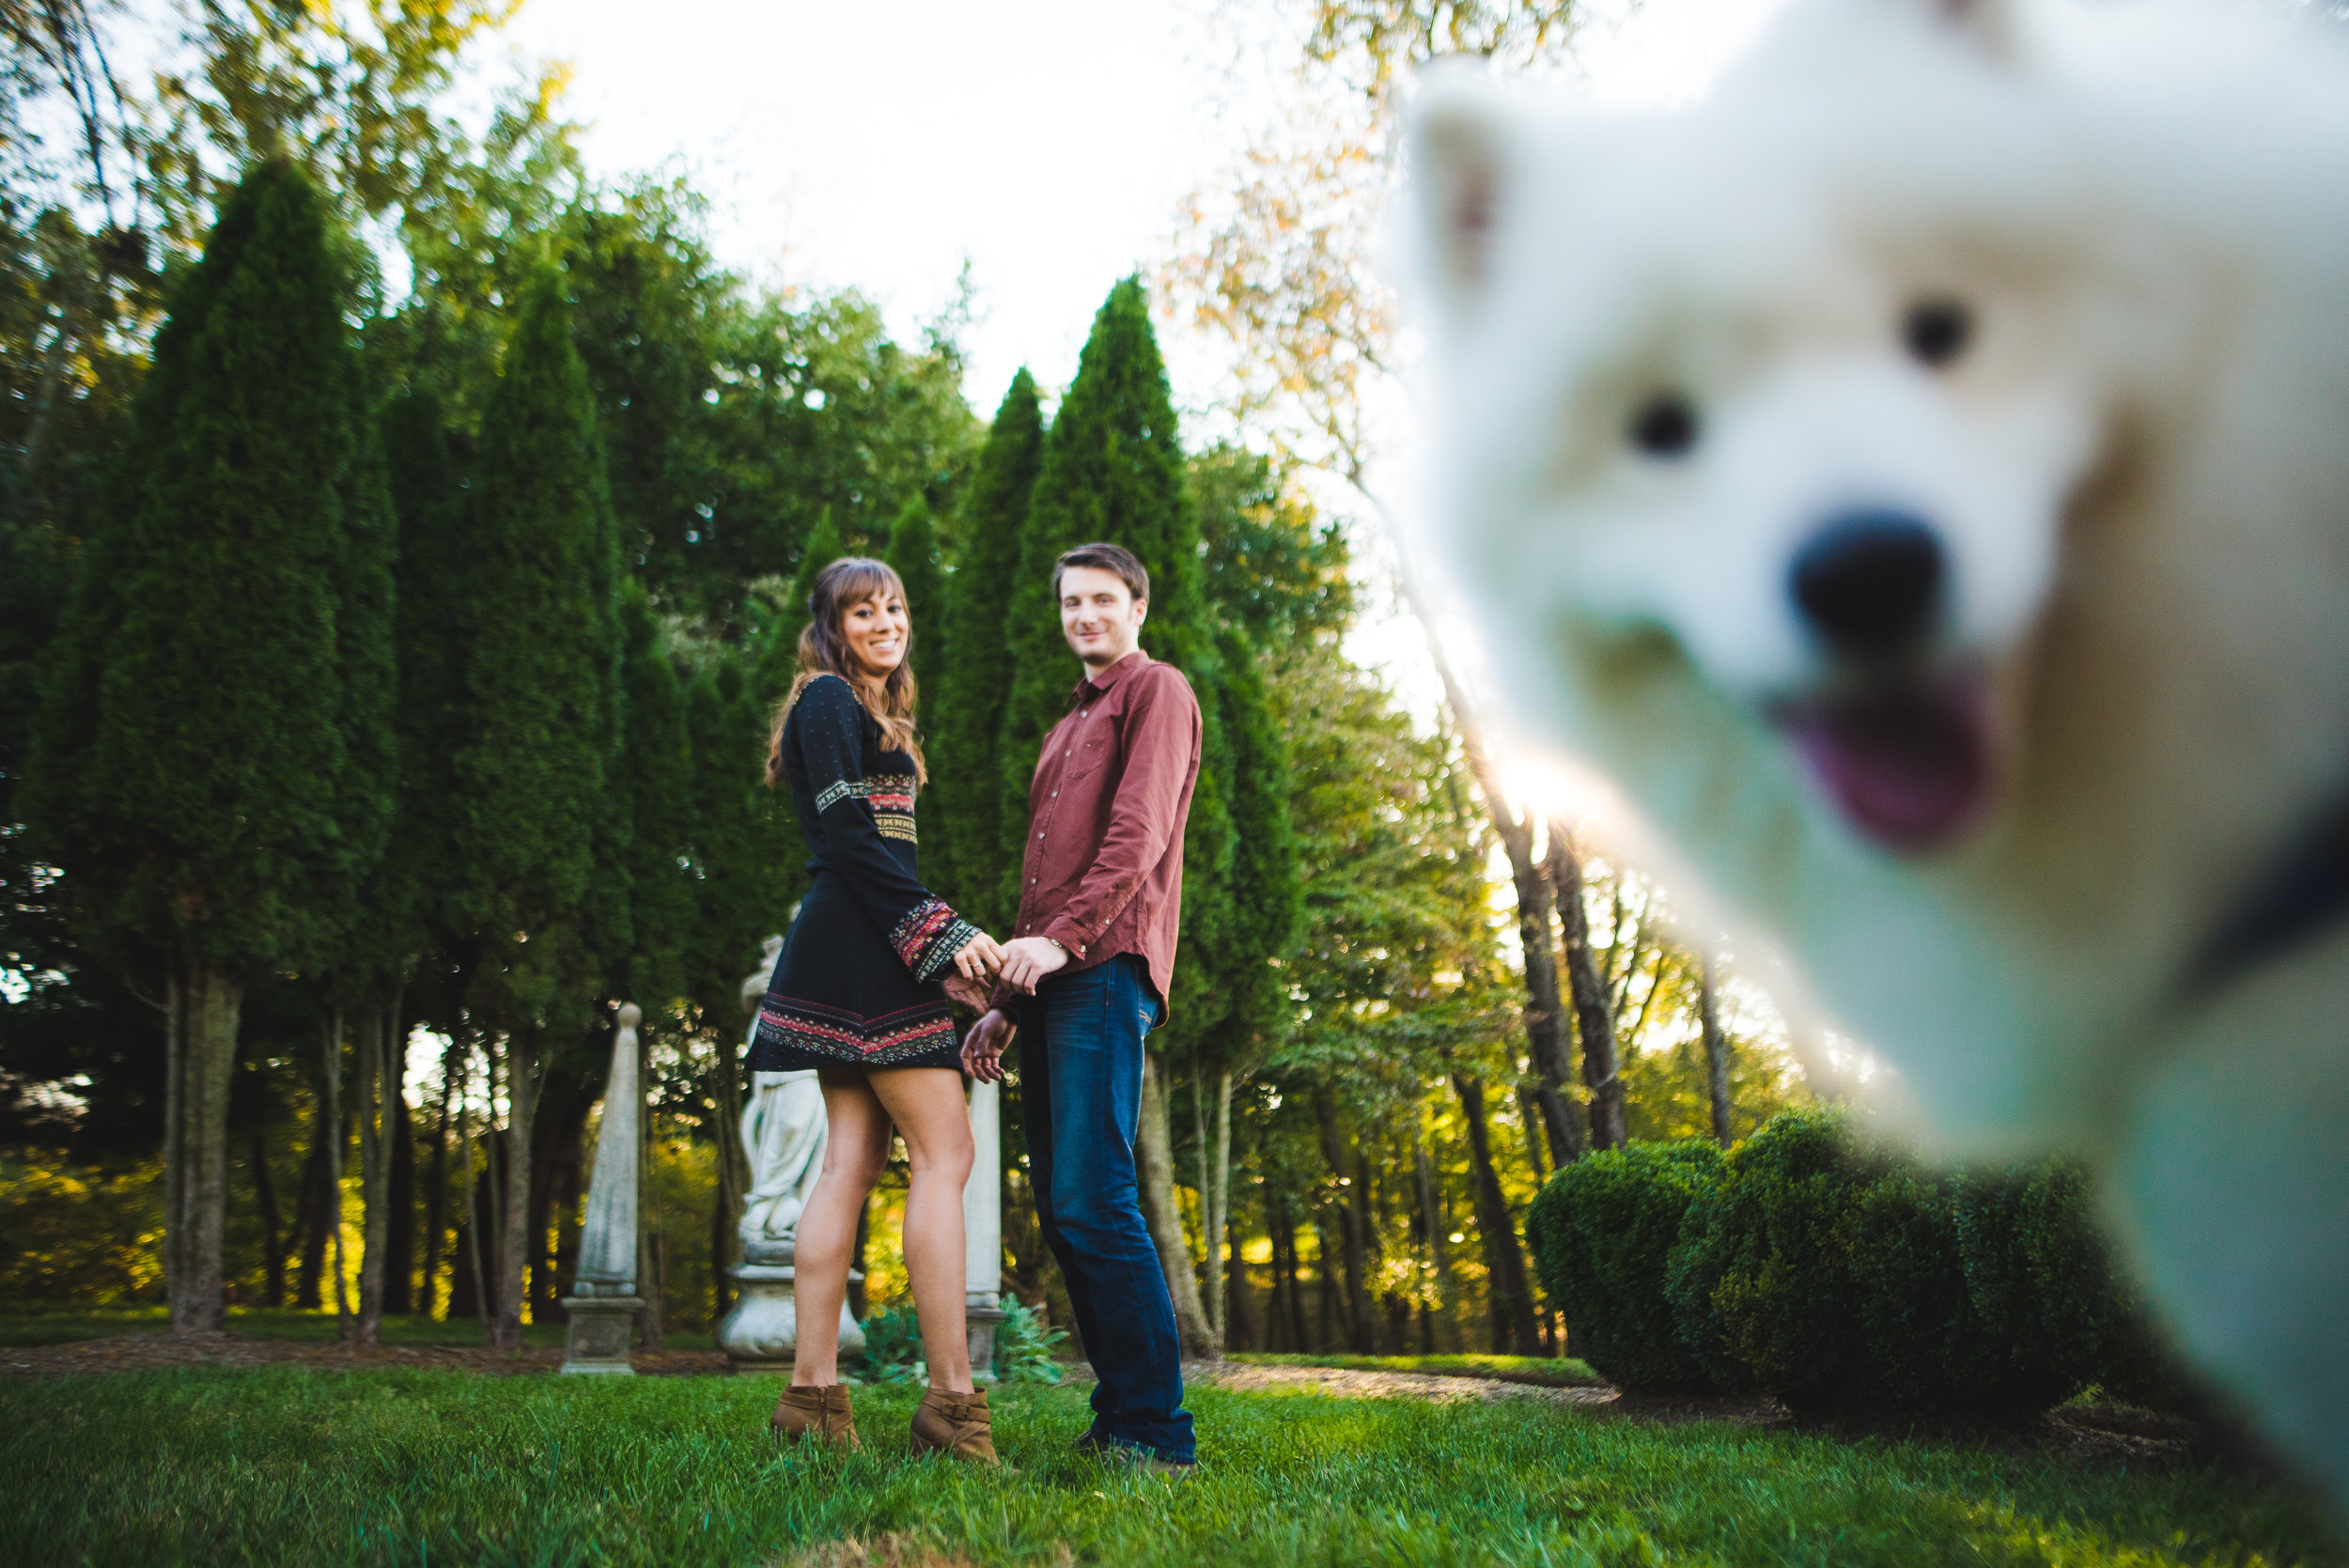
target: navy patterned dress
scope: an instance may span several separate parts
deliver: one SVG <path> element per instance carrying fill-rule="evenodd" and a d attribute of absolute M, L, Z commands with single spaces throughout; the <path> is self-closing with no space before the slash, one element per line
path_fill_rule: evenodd
<path fill-rule="evenodd" d="M 748 1068 L 754 1072 L 828 1067 L 957 1067 L 960 1054 L 951 1006 L 938 982 L 977 931 L 925 888 L 918 877 L 915 824 L 917 779 L 910 755 L 881 749 L 881 731 L 843 678 L 826 674 L 806 685 L 785 725 L 781 760 L 809 850 L 813 879 L 786 941 L 759 1015 Z"/>

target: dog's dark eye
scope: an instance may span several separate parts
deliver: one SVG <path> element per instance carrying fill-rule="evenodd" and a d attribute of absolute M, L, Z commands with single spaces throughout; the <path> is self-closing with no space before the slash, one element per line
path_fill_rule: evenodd
<path fill-rule="evenodd" d="M 1942 300 L 1918 303 L 1909 308 L 1903 321 L 1903 339 L 1909 351 L 1925 365 L 1938 367 L 1950 364 L 1965 350 L 1972 334 L 1972 317 L 1967 306 L 1957 302 Z"/>
<path fill-rule="evenodd" d="M 1698 419 L 1694 409 L 1686 398 L 1676 394 L 1662 394 L 1649 399 L 1635 411 L 1628 429 L 1631 442 L 1641 452 L 1652 457 L 1670 458 L 1683 456 L 1695 445 L 1698 435 Z"/>

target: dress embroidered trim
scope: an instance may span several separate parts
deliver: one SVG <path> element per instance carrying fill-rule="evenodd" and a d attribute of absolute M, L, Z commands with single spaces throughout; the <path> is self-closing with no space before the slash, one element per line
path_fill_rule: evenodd
<path fill-rule="evenodd" d="M 915 821 L 915 795 L 907 785 L 905 775 L 884 775 L 880 778 L 835 782 L 816 794 L 816 807 L 819 814 L 844 800 L 863 798 L 874 811 L 877 827 L 883 837 L 918 844 Z"/>
<path fill-rule="evenodd" d="M 855 1064 L 882 1067 L 955 1044 L 957 1035 L 950 1007 L 942 1002 L 869 1019 L 770 991 L 762 1005 L 757 1027 L 758 1043 L 778 1045 Z"/>
<path fill-rule="evenodd" d="M 950 965 L 955 955 L 977 936 L 977 929 L 958 917 L 942 900 L 932 897 L 910 909 L 890 935 L 890 942 L 919 982 L 929 982 Z"/>

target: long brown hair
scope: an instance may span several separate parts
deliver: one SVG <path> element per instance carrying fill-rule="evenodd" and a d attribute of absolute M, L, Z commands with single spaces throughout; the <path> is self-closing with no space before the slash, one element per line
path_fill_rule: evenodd
<path fill-rule="evenodd" d="M 806 602 L 810 619 L 798 639 L 799 672 L 789 693 L 778 706 L 771 727 L 765 771 L 765 783 L 771 788 L 783 776 L 782 746 L 786 722 L 807 685 L 824 674 L 845 678 L 863 706 L 882 729 L 882 750 L 902 752 L 912 759 L 918 783 L 926 783 L 926 769 L 914 722 L 918 692 L 911 661 L 914 633 L 909 617 L 904 658 L 884 679 L 875 680 L 852 656 L 841 629 L 847 610 L 879 594 L 893 594 L 902 602 L 906 595 L 899 576 L 886 564 L 870 558 L 849 557 L 833 560 L 817 574 Z"/>

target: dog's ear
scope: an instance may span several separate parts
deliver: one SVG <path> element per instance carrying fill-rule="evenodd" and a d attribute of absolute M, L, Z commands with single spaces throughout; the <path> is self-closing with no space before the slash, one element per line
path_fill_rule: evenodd
<path fill-rule="evenodd" d="M 1467 62 L 1441 62 L 1422 73 L 1410 106 L 1405 150 L 1410 220 L 1419 271 L 1447 310 L 1464 309 L 1479 299 L 1489 281 L 1493 249 L 1505 198 L 1511 107 L 1476 65 Z"/>

